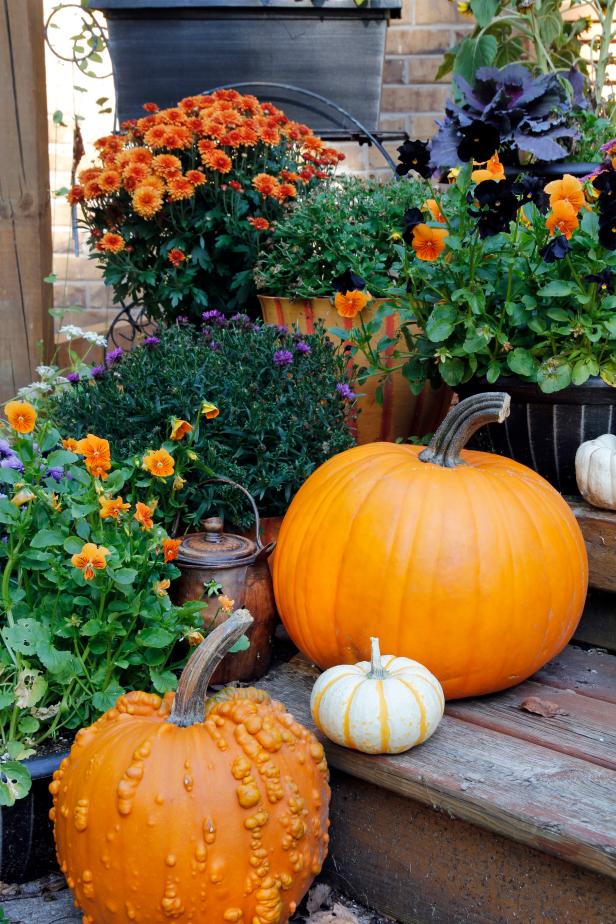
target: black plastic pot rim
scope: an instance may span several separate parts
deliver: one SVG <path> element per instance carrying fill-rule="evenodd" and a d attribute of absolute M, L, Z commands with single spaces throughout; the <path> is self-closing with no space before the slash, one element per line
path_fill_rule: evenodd
<path fill-rule="evenodd" d="M 52 776 L 54 772 L 58 769 L 62 761 L 69 756 L 69 750 L 63 750 L 55 753 L 39 756 L 34 756 L 22 762 L 24 767 L 28 770 L 32 779 L 34 780 Z"/>
<path fill-rule="evenodd" d="M 401 9 L 403 0 L 368 0 L 360 6 L 353 0 L 89 0 L 89 8 L 93 10 L 121 12 L 130 11 L 145 13 L 152 10 L 196 10 L 200 9 L 237 10 L 261 10 L 265 12 L 276 10 L 283 10 L 287 13 L 292 10 L 300 11 L 313 10 L 321 13 L 329 11 L 354 10 L 360 15 L 377 11 L 389 12 L 397 15 Z"/>
<path fill-rule="evenodd" d="M 500 391 L 511 392 L 513 397 L 519 396 L 532 397 L 533 403 L 578 405 L 585 404 L 605 405 L 616 404 L 616 389 L 606 383 L 599 377 L 591 377 L 581 386 L 572 385 L 558 391 L 550 393 L 543 392 L 536 383 L 514 376 L 500 377 L 495 383 L 488 383 L 485 377 L 474 378 L 458 386 L 454 389 L 467 395 L 473 393 L 473 389 L 480 391 Z"/>

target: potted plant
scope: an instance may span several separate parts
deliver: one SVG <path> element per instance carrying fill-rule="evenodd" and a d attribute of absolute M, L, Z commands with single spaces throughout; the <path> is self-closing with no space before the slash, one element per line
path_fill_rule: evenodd
<path fill-rule="evenodd" d="M 579 442 L 614 430 L 616 423 L 612 412 L 616 394 L 616 337 L 614 279 L 616 260 L 615 210 L 616 172 L 611 162 L 616 149 L 609 149 L 603 170 L 585 184 L 570 175 L 546 185 L 535 177 L 506 178 L 494 149 L 495 135 L 482 123 L 477 121 L 463 138 L 457 153 L 464 159 L 486 162 L 482 167 L 466 164 L 443 196 L 434 190 L 439 212 L 413 211 L 406 214 L 404 244 L 400 246 L 408 292 L 406 308 L 400 307 L 401 325 L 408 344 L 405 374 L 416 393 L 427 378 L 445 381 L 463 396 L 496 387 L 512 394 L 512 411 L 499 436 L 496 428 L 486 428 L 487 437 L 477 437 L 477 445 L 510 456 L 536 469 L 564 493 L 576 493 L 574 459 Z M 356 342 L 365 350 L 362 332 L 356 331 Z"/>
<path fill-rule="evenodd" d="M 173 563 L 178 545 L 155 520 L 152 492 L 155 476 L 136 466 L 121 466 L 112 462 L 109 444 L 91 433 L 82 440 L 60 440 L 60 433 L 28 402 L 16 399 L 6 405 L 8 439 L 0 440 L 0 621 L 0 806 L 3 835 L 0 856 L 0 877 L 5 881 L 23 881 L 49 872 L 53 864 L 47 787 L 77 731 L 112 706 L 120 694 L 137 686 L 163 693 L 176 687 L 175 669 L 183 665 L 189 647 L 178 643 L 203 627 L 192 625 L 204 603 L 173 606 L 166 591 L 179 572 Z M 137 480 L 150 482 L 137 489 Z"/>
<path fill-rule="evenodd" d="M 227 320 L 219 311 L 205 311 L 200 327 L 176 325 L 164 330 L 127 354 L 109 353 L 106 366 L 61 392 L 52 409 L 53 420 L 63 435 L 82 436 L 93 430 L 110 441 L 118 458 L 129 460 L 152 447 L 166 447 L 175 460 L 174 479 L 159 480 L 154 486 L 158 515 L 169 530 L 196 530 L 204 517 L 223 513 L 227 523 L 247 527 L 253 522 L 252 509 L 239 491 L 208 484 L 213 474 L 225 476 L 242 485 L 254 497 L 262 516 L 281 518 L 295 492 L 317 466 L 354 442 L 347 420 L 353 384 L 347 377 L 345 359 L 318 325 L 310 336 L 251 321 L 243 314 Z M 170 439 L 171 420 L 184 421 L 190 428 L 185 439 Z M 266 522 L 267 540 L 276 537 Z"/>
<path fill-rule="evenodd" d="M 78 183 L 68 192 L 69 203 L 80 203 L 93 257 L 99 261 L 105 283 L 112 285 L 116 301 L 139 302 L 152 320 L 168 320 L 187 315 L 197 321 L 205 308 L 216 308 L 231 312 L 250 306 L 255 297 L 252 273 L 260 239 L 272 221 L 281 218 L 287 204 L 330 176 L 343 155 L 327 147 L 304 126 L 289 120 L 276 107 L 230 90 L 210 95 L 184 98 L 172 109 L 161 110 L 154 104 L 145 104 L 146 115 L 127 124 L 121 134 L 107 136 L 96 142 L 101 164 L 81 170 Z"/>
<path fill-rule="evenodd" d="M 387 373 L 396 365 L 395 308 L 391 300 L 396 290 L 396 278 L 400 271 L 399 258 L 394 245 L 405 211 L 425 202 L 425 187 L 413 179 L 387 184 L 373 180 L 345 177 L 317 190 L 291 210 L 275 227 L 263 246 L 255 274 L 263 314 L 266 322 L 298 326 L 303 331 L 311 331 L 317 318 L 344 339 L 359 319 L 370 328 L 372 349 L 380 354 Z M 358 442 L 388 440 L 433 432 L 448 408 L 451 396 L 446 386 L 435 391 L 429 386 L 417 397 L 410 392 L 399 369 L 383 376 L 364 379 L 360 370 L 360 415 L 357 422 Z M 358 292 L 354 298 L 346 298 L 346 292 Z"/>
<path fill-rule="evenodd" d="M 120 120 L 137 117 L 143 99 L 152 99 L 165 108 L 181 97 L 240 82 L 279 82 L 311 91 L 330 99 L 362 121 L 369 128 L 377 127 L 387 24 L 390 15 L 399 16 L 403 0 L 89 0 L 89 9 L 104 11 L 107 21 Z M 310 124 L 314 129 L 341 128 L 329 108 L 320 107 L 314 99 L 308 102 L 287 91 L 280 91 L 279 99 L 292 117 Z"/>

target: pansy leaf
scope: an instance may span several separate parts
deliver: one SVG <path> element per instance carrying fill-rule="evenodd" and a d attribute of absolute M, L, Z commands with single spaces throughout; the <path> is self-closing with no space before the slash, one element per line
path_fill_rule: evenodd
<path fill-rule="evenodd" d="M 16 761 L 7 761 L 0 764 L 0 805 L 10 807 L 14 805 L 17 800 L 25 797 L 31 789 L 32 781 L 29 771 L 23 764 Z"/>

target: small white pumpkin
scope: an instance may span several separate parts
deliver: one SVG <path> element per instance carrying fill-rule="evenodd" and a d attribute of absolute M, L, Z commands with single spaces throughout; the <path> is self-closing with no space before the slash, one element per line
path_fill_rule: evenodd
<path fill-rule="evenodd" d="M 576 452 L 575 463 L 577 484 L 581 494 L 587 502 L 597 507 L 616 511 L 616 435 L 610 433 L 602 435 L 595 439 L 582 443 Z"/>
<path fill-rule="evenodd" d="M 326 670 L 317 680 L 311 693 L 311 711 L 315 724 L 325 736 L 337 744 L 371 754 L 400 753 L 428 739 L 436 729 L 443 715 L 444 699 L 442 687 L 434 675 L 420 663 L 407 658 L 390 655 L 380 656 L 378 639 L 372 638 L 371 662 L 362 661 L 354 665 L 339 665 Z"/>

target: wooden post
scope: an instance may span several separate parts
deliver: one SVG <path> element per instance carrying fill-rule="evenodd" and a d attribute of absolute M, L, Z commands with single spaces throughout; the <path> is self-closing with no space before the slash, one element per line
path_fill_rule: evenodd
<path fill-rule="evenodd" d="M 52 270 L 52 251 L 46 87 L 45 77 L 43 0 L 0 0 L 0 403 L 14 396 L 18 388 L 33 381 L 37 363 L 50 356 L 53 342 L 53 322 L 48 312 L 52 304 L 52 286 L 42 281 Z"/>

